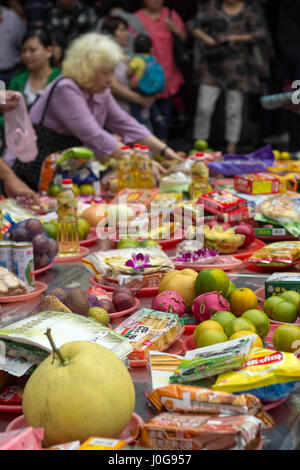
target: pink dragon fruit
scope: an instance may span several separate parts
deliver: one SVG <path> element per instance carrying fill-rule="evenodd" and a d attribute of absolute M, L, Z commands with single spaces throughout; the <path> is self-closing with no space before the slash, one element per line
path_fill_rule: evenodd
<path fill-rule="evenodd" d="M 154 297 L 152 301 L 152 309 L 165 312 L 177 314 L 180 318 L 183 316 L 186 310 L 186 303 L 182 297 L 177 291 L 173 290 L 166 290 Z"/>
<path fill-rule="evenodd" d="M 196 298 L 193 304 L 192 309 L 193 314 L 195 318 L 201 322 L 207 320 L 209 320 L 211 316 L 215 313 L 219 311 L 230 311 L 230 307 L 229 304 L 224 297 L 220 294 L 216 292 L 211 292 L 202 294 Z"/>

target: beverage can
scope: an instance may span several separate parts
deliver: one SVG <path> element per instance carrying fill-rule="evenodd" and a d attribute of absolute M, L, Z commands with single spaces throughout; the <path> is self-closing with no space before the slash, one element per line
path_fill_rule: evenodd
<path fill-rule="evenodd" d="M 28 242 L 12 242 L 13 260 L 13 271 L 16 276 L 25 283 L 25 284 L 29 292 L 35 289 L 34 261 L 33 243 Z"/>
<path fill-rule="evenodd" d="M 13 272 L 13 249 L 12 242 L 10 241 L 0 241 L 0 266 L 5 268 L 7 269 L 11 272 Z"/>

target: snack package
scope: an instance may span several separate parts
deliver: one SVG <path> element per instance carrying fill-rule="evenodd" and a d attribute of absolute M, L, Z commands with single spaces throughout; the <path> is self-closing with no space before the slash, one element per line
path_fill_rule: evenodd
<path fill-rule="evenodd" d="M 161 450 L 254 450 L 261 446 L 261 422 L 253 416 L 244 415 L 230 416 L 211 416 L 195 414 L 183 414 L 171 412 L 166 412 L 151 418 L 142 424 L 136 432 L 134 436 L 138 445 L 144 447 Z"/>
<path fill-rule="evenodd" d="M 4 267 L 0 267 L 0 296 L 15 296 L 25 294 L 29 291 L 28 290 L 24 282 L 20 279 L 14 274 Z"/>
<path fill-rule="evenodd" d="M 247 207 L 247 203 L 245 200 L 238 197 L 223 189 L 219 189 L 203 195 L 198 198 L 197 204 L 203 204 L 205 210 L 215 214 L 227 214 L 233 211 Z"/>
<path fill-rule="evenodd" d="M 187 352 L 183 360 L 176 370 L 173 376 L 170 377 L 170 383 L 192 383 L 203 378 L 217 375 L 226 371 L 241 367 L 246 361 L 250 350 L 255 339 L 255 335 L 250 335 L 222 343 L 218 343 L 213 345 L 193 350 Z"/>
<path fill-rule="evenodd" d="M 94 437 L 92 437 L 88 439 L 77 449 L 80 450 L 117 450 L 124 449 L 126 446 L 126 442 L 121 440 L 115 439 L 100 438 Z"/>
<path fill-rule="evenodd" d="M 0 405 L 22 405 L 23 390 L 24 388 L 19 384 L 15 384 L 8 387 L 0 393 Z"/>
<path fill-rule="evenodd" d="M 152 200 L 156 197 L 159 192 L 159 189 L 128 189 L 126 188 L 117 193 L 113 200 L 112 199 L 111 204 L 120 204 L 118 203 L 131 204 L 136 203 L 143 204 L 146 206 L 151 203 Z"/>
<path fill-rule="evenodd" d="M 251 256 L 246 262 L 259 266 L 287 266 L 287 267 L 299 259 L 300 255 L 300 241 L 290 241 L 288 242 L 277 242 L 267 245 L 254 253 Z"/>
<path fill-rule="evenodd" d="M 252 194 L 273 194 L 279 192 L 283 183 L 277 175 L 273 175 L 269 173 L 265 172 L 257 173 L 246 174 L 242 176 L 234 175 L 234 189 L 243 193 Z"/>
<path fill-rule="evenodd" d="M 225 392 L 217 392 L 207 388 L 182 385 L 168 385 L 155 390 L 146 398 L 151 405 L 157 412 L 167 411 L 185 413 L 208 414 L 237 415 L 242 414 L 242 415 L 249 414 L 255 416 L 262 421 L 264 427 L 271 428 L 275 425 L 273 419 L 263 410 L 263 406 L 258 398 L 249 394 L 245 394 L 237 395 Z"/>
<path fill-rule="evenodd" d="M 279 225 L 283 227 L 290 233 L 295 237 L 299 237 L 300 233 L 300 205 L 298 200 L 295 200 L 285 195 L 277 195 L 279 196 L 274 196 L 264 201 L 258 206 L 256 215 L 255 220 L 262 222 L 270 223 L 274 222 Z"/>
<path fill-rule="evenodd" d="M 62 451 L 69 450 L 79 450 L 80 445 L 80 441 L 72 441 L 74 442 L 65 443 L 53 446 L 49 448 L 43 449 L 44 450 L 64 450 Z"/>
<path fill-rule="evenodd" d="M 143 308 L 132 314 L 113 330 L 129 340 L 133 350 L 128 356 L 128 360 L 143 360 L 147 359 L 150 350 L 162 351 L 166 349 L 184 333 L 184 326 L 181 322 L 177 314 L 173 314 L 164 312 L 160 312 L 147 308 Z"/>
<path fill-rule="evenodd" d="M 290 395 L 295 388 L 299 385 L 300 375 L 300 361 L 294 354 L 264 349 L 256 349 L 251 352 L 247 360 L 239 370 L 231 371 L 220 374 L 212 388 L 219 391 L 251 393 L 257 397 L 262 401 L 272 401 L 281 399 Z"/>
<path fill-rule="evenodd" d="M 149 351 L 147 363 L 147 371 L 148 391 L 151 392 L 156 389 L 162 387 L 169 385 L 169 377 L 172 376 L 175 371 L 182 361 L 184 357 L 180 356 L 156 351 Z"/>
<path fill-rule="evenodd" d="M 44 428 L 39 428 L 27 427 L 15 431 L 9 432 L 0 433 L 0 450 L 42 450 L 41 443 L 44 437 Z"/>
<path fill-rule="evenodd" d="M 90 253 L 87 257 L 82 259 L 82 262 L 93 275 L 110 285 L 111 283 L 123 285 L 127 285 L 132 281 L 136 282 L 140 281 L 144 282 L 146 287 L 157 287 L 165 273 L 175 268 L 174 265 L 170 259 L 161 249 L 154 247 L 111 250 L 103 252 Z"/>

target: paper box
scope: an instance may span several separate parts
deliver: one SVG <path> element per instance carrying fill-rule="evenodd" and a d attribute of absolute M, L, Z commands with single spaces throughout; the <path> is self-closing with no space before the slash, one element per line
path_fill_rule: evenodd
<path fill-rule="evenodd" d="M 266 299 L 272 296 L 281 294 L 286 291 L 293 290 L 300 293 L 300 273 L 292 273 L 273 273 L 265 282 L 265 297 Z"/>
<path fill-rule="evenodd" d="M 281 183 L 280 179 L 276 175 L 272 175 L 268 173 L 262 173 L 254 173 L 246 175 L 238 176 L 236 175 L 234 178 L 234 189 L 240 192 L 250 194 L 275 194 L 279 192 Z"/>

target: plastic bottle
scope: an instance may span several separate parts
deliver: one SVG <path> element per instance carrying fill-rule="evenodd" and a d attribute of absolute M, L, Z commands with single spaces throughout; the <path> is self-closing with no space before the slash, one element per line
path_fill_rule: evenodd
<path fill-rule="evenodd" d="M 73 181 L 70 179 L 62 179 L 62 190 L 58 195 L 57 199 L 58 209 L 57 208 L 58 216 L 58 222 L 57 239 L 59 246 L 58 256 L 69 256 L 76 255 L 80 249 L 78 231 L 77 208 L 78 203 L 73 191 Z"/>
<path fill-rule="evenodd" d="M 119 191 L 125 188 L 131 188 L 133 187 L 132 182 L 132 170 L 133 162 L 131 158 L 131 151 L 129 146 L 123 146 L 121 149 L 122 153 L 119 162 Z"/>
<path fill-rule="evenodd" d="M 145 189 L 153 189 L 154 185 L 153 170 L 153 161 L 148 146 L 142 146 L 141 149 L 140 153 L 140 157 L 138 161 L 138 172 L 140 180 L 140 188 Z"/>
<path fill-rule="evenodd" d="M 191 192 L 191 199 L 195 199 L 204 194 L 209 192 L 210 188 L 208 181 L 209 177 L 209 169 L 205 161 L 205 155 L 203 152 L 199 152 L 194 156 L 196 156 L 195 161 L 192 167 L 191 172 L 192 179 Z"/>
<path fill-rule="evenodd" d="M 133 147 L 133 152 L 132 159 L 133 165 L 132 170 L 132 174 L 133 188 L 138 189 L 142 188 L 142 184 L 140 176 L 140 170 L 139 170 L 142 152 L 141 150 L 143 145 L 139 144 L 135 144 Z"/>
<path fill-rule="evenodd" d="M 1 208 L 0 211 L 0 241 L 4 240 L 3 239 L 3 231 L 2 233 L 3 227 L 3 214 Z"/>

